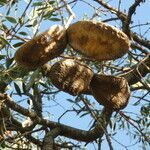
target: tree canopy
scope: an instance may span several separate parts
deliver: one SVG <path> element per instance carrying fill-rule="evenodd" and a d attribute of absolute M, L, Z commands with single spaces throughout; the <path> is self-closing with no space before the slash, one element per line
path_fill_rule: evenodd
<path fill-rule="evenodd" d="M 130 150 L 138 147 L 145 150 L 149 147 L 150 140 L 149 131 L 149 115 L 150 111 L 149 94 L 149 76 L 150 58 L 149 54 L 150 46 L 150 18 L 147 14 L 150 8 L 150 1 L 146 0 L 134 0 L 130 1 L 116 0 L 104 1 L 106 0 L 42 0 L 0 0 L 0 149 L 32 149 L 55 150 L 64 149 L 68 150 L 83 149 L 108 149 L 112 150 L 117 148 L 121 149 Z"/>

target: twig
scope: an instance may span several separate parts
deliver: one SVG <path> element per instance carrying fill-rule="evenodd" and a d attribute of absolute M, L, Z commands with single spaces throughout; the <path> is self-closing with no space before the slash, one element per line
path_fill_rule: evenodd
<path fill-rule="evenodd" d="M 128 122 L 135 128 L 136 128 L 136 129 L 140 134 L 141 132 L 141 134 L 149 144 L 150 140 L 138 127 L 134 124 L 132 119 L 128 116 L 126 115 L 121 111 L 119 111 L 119 114 Z"/>
<path fill-rule="evenodd" d="M 76 18 L 76 17 L 70 6 L 68 4 L 66 0 L 62 0 L 64 4 L 69 15 L 70 15 L 68 20 L 66 24 L 65 25 L 66 30 L 67 29 L 72 21 L 72 20 Z"/>
<path fill-rule="evenodd" d="M 88 101 L 87 99 L 83 98 L 82 99 L 82 100 L 88 110 L 93 118 L 96 120 L 101 129 L 103 129 L 103 131 L 105 134 L 107 141 L 109 145 L 110 150 L 113 150 L 112 143 L 110 138 L 107 132 L 106 127 L 108 125 L 105 124 L 105 120 L 100 120 L 101 118 L 100 119 L 94 111 L 91 111 L 90 105 L 91 106 Z M 101 139 L 101 138 L 102 137 L 98 138 Z"/>
<path fill-rule="evenodd" d="M 136 9 L 136 7 L 144 0 L 136 0 L 134 3 L 129 9 L 128 13 L 127 18 L 124 23 L 123 26 L 123 30 L 130 38 L 130 27 L 129 26 L 131 22 L 132 15 L 135 13 Z"/>

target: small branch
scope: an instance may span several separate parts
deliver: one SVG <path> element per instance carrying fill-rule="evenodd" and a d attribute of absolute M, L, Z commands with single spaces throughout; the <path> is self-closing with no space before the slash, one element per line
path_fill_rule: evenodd
<path fill-rule="evenodd" d="M 67 11 L 70 16 L 65 26 L 66 30 L 68 28 L 72 21 L 72 20 L 76 18 L 76 17 L 70 6 L 68 5 L 67 0 L 62 0 L 65 6 Z"/>
<path fill-rule="evenodd" d="M 141 61 L 136 65 L 129 71 L 118 76 L 120 76 L 126 78 L 130 86 L 131 85 L 132 85 L 138 82 L 143 77 L 148 73 L 150 72 L 150 55 L 149 55 Z"/>
<path fill-rule="evenodd" d="M 138 43 L 132 42 L 131 44 L 131 48 L 134 49 L 140 50 L 141 52 L 147 55 L 148 54 L 148 50 L 144 48 L 140 45 Z"/>
<path fill-rule="evenodd" d="M 140 133 L 141 133 L 141 134 L 148 143 L 150 142 L 150 140 L 138 127 L 134 124 L 132 119 L 130 117 L 126 115 L 121 111 L 118 113 L 128 122 Z"/>
<path fill-rule="evenodd" d="M 127 18 L 123 25 L 123 30 L 130 38 L 130 27 L 129 26 L 131 22 L 132 16 L 135 12 L 136 11 L 136 7 L 144 0 L 136 0 L 134 3 L 129 9 L 128 13 Z"/>
<path fill-rule="evenodd" d="M 95 1 L 101 5 L 105 8 L 107 9 L 114 14 L 118 16 L 118 18 L 120 18 L 122 22 L 123 25 L 127 19 L 127 15 L 124 13 L 114 8 L 113 7 L 102 0 L 92 0 Z M 133 40 L 142 45 L 148 48 L 149 50 L 150 48 L 150 41 L 142 38 L 137 35 L 136 34 L 136 33 L 130 31 L 131 36 L 133 39 Z"/>
<path fill-rule="evenodd" d="M 90 110 L 93 110 L 89 107 L 91 106 L 87 99 L 83 98 L 81 98 L 81 99 L 85 105 L 87 109 L 90 113 L 92 117 L 96 120 L 100 128 L 101 129 L 102 129 L 106 137 L 108 144 L 110 148 L 110 150 L 113 150 L 112 143 L 110 138 L 108 134 L 106 129 L 107 125 L 104 123 L 106 123 L 105 120 L 99 120 L 102 118 L 99 118 L 97 114 L 93 111 Z M 103 137 L 99 137 L 99 141 L 101 138 Z"/>
<path fill-rule="evenodd" d="M 131 31 L 131 36 L 133 39 L 133 40 L 142 45 L 145 47 L 148 47 L 146 48 L 150 49 L 150 41 L 146 39 L 144 39 L 138 36 L 136 33 L 132 32 Z"/>
<path fill-rule="evenodd" d="M 95 1 L 101 5 L 105 8 L 107 9 L 112 13 L 118 16 L 118 18 L 122 18 L 120 19 L 124 21 L 125 19 L 126 21 L 127 15 L 126 14 L 114 8 L 110 5 L 107 3 L 103 1 L 105 0 L 92 0 Z"/>

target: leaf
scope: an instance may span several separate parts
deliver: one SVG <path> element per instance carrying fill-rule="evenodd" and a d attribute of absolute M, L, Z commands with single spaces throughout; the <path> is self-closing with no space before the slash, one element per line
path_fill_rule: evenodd
<path fill-rule="evenodd" d="M 23 42 L 19 42 L 13 45 L 15 48 L 18 47 L 19 47 L 25 43 Z"/>
<path fill-rule="evenodd" d="M 24 93 L 25 93 L 26 95 L 27 91 L 25 83 L 22 82 L 22 88 Z"/>
<path fill-rule="evenodd" d="M 45 20 L 50 18 L 52 16 L 53 12 L 54 11 L 50 11 L 48 12 L 43 16 Z"/>
<path fill-rule="evenodd" d="M 136 106 L 140 104 L 140 101 L 138 101 L 133 104 L 135 106 Z"/>
<path fill-rule="evenodd" d="M 34 26 L 30 24 L 25 26 L 26 27 L 28 27 L 29 28 Z"/>
<path fill-rule="evenodd" d="M 4 59 L 6 56 L 7 55 L 0 55 L 0 60 Z"/>
<path fill-rule="evenodd" d="M 42 6 L 43 4 L 43 2 L 34 2 L 32 6 L 32 7 L 35 6 Z"/>
<path fill-rule="evenodd" d="M 46 88 L 46 89 L 50 88 L 46 85 L 46 83 L 39 82 L 39 84 Z"/>
<path fill-rule="evenodd" d="M 2 42 L 4 44 L 8 44 L 9 46 L 9 42 L 5 39 L 6 38 L 0 37 L 0 44 Z"/>
<path fill-rule="evenodd" d="M 81 118 L 89 114 L 89 112 L 85 112 L 87 113 L 83 113 L 80 117 Z"/>
<path fill-rule="evenodd" d="M 66 100 L 70 102 L 72 103 L 75 103 L 73 100 L 69 99 Z"/>
<path fill-rule="evenodd" d="M 12 17 L 8 16 L 4 17 L 10 22 L 13 23 L 17 23 L 16 19 Z"/>
<path fill-rule="evenodd" d="M 25 36 L 27 36 L 29 34 L 25 32 L 19 32 L 18 34 Z"/>
<path fill-rule="evenodd" d="M 62 19 L 56 18 L 51 18 L 48 20 L 55 21 L 60 21 Z"/>
<path fill-rule="evenodd" d="M 3 5 L 7 4 L 7 1 L 5 0 L 0 0 L 0 5 L 5 6 Z"/>
<path fill-rule="evenodd" d="M 20 88 L 14 81 L 14 86 L 16 91 L 19 96 L 23 95 L 21 93 L 21 92 Z"/>
<path fill-rule="evenodd" d="M 37 22 L 39 21 L 35 20 L 34 19 L 33 26 L 35 26 L 39 23 Z"/>
<path fill-rule="evenodd" d="M 9 68 L 12 63 L 14 59 L 15 58 L 7 58 L 6 61 L 6 68 Z"/>

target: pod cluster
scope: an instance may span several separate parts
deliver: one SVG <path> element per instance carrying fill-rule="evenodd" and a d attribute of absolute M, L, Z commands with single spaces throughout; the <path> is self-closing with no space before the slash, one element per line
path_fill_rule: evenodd
<path fill-rule="evenodd" d="M 29 70 L 34 70 L 42 66 L 49 61 L 59 56 L 63 53 L 67 45 L 71 46 L 73 50 L 77 51 L 83 55 L 90 58 L 98 61 L 107 60 L 114 60 L 121 57 L 126 53 L 127 53 L 130 47 L 130 42 L 127 36 L 121 31 L 116 28 L 104 23 L 100 22 L 83 21 L 79 21 L 69 26 L 68 30 L 59 25 L 55 25 L 43 33 L 34 38 L 27 42 L 17 50 L 14 57 L 16 61 L 19 65 L 28 69 Z M 70 94 L 75 96 L 83 93 L 90 89 L 95 99 L 101 104 L 111 109 L 116 110 L 123 109 L 127 104 L 130 96 L 130 92 L 128 84 L 125 78 L 119 77 L 110 76 L 94 74 L 91 68 L 86 64 L 76 59 L 63 59 L 57 62 L 53 65 L 49 71 L 48 76 L 53 84 L 59 89 Z"/>

